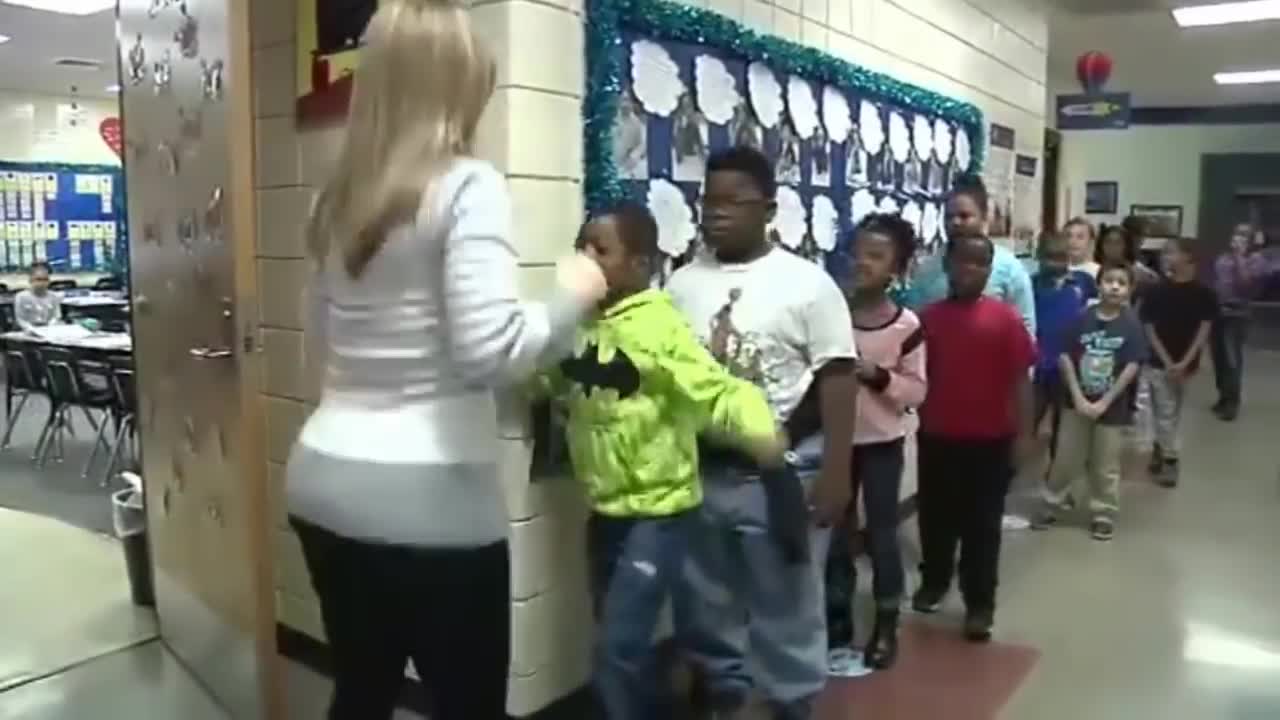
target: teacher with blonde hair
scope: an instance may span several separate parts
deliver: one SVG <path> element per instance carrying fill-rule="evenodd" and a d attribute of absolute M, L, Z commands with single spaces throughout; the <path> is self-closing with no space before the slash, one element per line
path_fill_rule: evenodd
<path fill-rule="evenodd" d="M 517 296 L 510 200 L 503 175 L 472 155 L 476 126 L 494 88 L 493 57 L 472 28 L 465 5 L 447 0 L 383 0 L 366 30 L 348 123 L 334 172 L 319 194 L 309 226 L 309 250 L 315 265 L 311 296 L 314 350 L 324 369 L 321 403 L 303 428 L 287 465 L 288 509 L 304 553 L 334 658 L 335 686 L 329 720 L 385 720 L 391 717 L 410 657 L 430 697 L 431 720 L 497 720 L 504 718 L 510 645 L 508 526 L 499 474 L 495 387 L 520 381 L 547 360 L 547 348 L 565 346 L 579 320 L 605 295 L 605 281 L 595 262 L 576 255 L 559 264 L 556 290 L 547 303 L 523 303 Z"/>

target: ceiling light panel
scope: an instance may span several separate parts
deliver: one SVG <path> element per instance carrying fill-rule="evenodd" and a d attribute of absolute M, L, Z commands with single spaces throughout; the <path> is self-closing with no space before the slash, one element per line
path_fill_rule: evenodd
<path fill-rule="evenodd" d="M 1241 2 L 1231 2 L 1183 7 L 1172 10 L 1172 14 L 1178 25 L 1184 28 L 1260 22 L 1280 19 L 1280 0 L 1250 0 Z"/>
<path fill-rule="evenodd" d="M 116 5 L 116 0 L 0 0 L 3 4 L 7 5 L 24 7 L 36 10 L 70 15 L 83 16 L 114 9 Z"/>
<path fill-rule="evenodd" d="M 1215 73 L 1214 80 L 1218 85 L 1242 85 L 1276 83 L 1280 83 L 1280 68 L 1271 69 Z"/>

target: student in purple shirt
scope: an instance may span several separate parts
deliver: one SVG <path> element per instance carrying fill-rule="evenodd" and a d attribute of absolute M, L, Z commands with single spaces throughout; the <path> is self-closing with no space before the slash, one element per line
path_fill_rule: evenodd
<path fill-rule="evenodd" d="M 1212 280 L 1219 299 L 1220 311 L 1211 335 L 1211 349 L 1219 400 L 1212 410 L 1221 420 L 1231 422 L 1238 416 L 1241 397 L 1243 368 L 1243 351 L 1249 319 L 1249 306 L 1266 272 L 1267 263 L 1261 253 L 1249 251 L 1254 231 L 1250 223 L 1239 223 L 1234 228 L 1228 251 L 1220 255 L 1214 262 Z"/>

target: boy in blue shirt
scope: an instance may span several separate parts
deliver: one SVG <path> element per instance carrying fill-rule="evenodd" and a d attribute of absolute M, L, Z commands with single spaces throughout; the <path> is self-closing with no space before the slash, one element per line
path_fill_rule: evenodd
<path fill-rule="evenodd" d="M 1037 326 L 1036 335 L 1038 356 L 1035 371 L 1035 425 L 1038 429 L 1048 415 L 1051 425 L 1049 452 L 1051 462 L 1055 454 L 1061 417 L 1062 387 L 1058 359 L 1066 348 L 1069 334 L 1076 325 L 1085 308 L 1097 295 L 1096 280 L 1084 272 L 1070 270 L 1069 244 L 1066 237 L 1052 232 L 1042 239 L 1039 245 L 1039 268 L 1032 280 Z"/>

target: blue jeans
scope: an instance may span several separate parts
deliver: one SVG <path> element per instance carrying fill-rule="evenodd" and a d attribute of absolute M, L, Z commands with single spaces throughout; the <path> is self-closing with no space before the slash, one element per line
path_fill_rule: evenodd
<path fill-rule="evenodd" d="M 652 518 L 617 518 L 594 514 L 588 520 L 588 543 L 593 598 L 598 625 L 593 680 L 595 690 L 609 720 L 644 720 L 671 716 L 668 697 L 663 697 L 657 672 L 654 636 L 662 608 L 670 596 L 678 608 L 685 589 L 684 577 L 691 532 L 697 522 L 696 510 L 675 515 Z"/>
<path fill-rule="evenodd" d="M 852 465 L 851 480 L 855 492 L 861 491 L 866 519 L 865 535 L 873 573 L 873 594 L 878 609 L 893 610 L 899 608 L 904 590 L 905 574 L 898 538 L 899 499 L 904 461 L 904 441 L 900 438 L 893 441 L 855 446 Z M 854 632 L 851 609 L 856 583 L 851 543 L 857 528 L 845 526 L 837 529 L 832 540 L 826 567 L 828 632 L 830 647 L 848 647 L 852 645 Z"/>
<path fill-rule="evenodd" d="M 681 620 L 681 607 L 676 608 L 684 646 L 706 675 L 714 704 L 726 709 L 742 706 L 753 686 L 758 686 L 772 706 L 775 719 L 808 720 L 814 701 L 825 685 L 827 676 L 827 650 L 823 590 L 823 570 L 831 529 L 813 527 L 811 531 L 809 561 L 802 564 L 790 563 L 775 537 L 769 534 L 765 491 L 755 472 L 741 468 L 704 464 L 703 473 L 705 497 L 691 550 L 688 622 Z M 803 444 L 792 464 L 806 488 L 815 479 L 821 458 L 821 441 Z M 748 665 L 747 653 L 752 653 L 754 679 Z"/>

